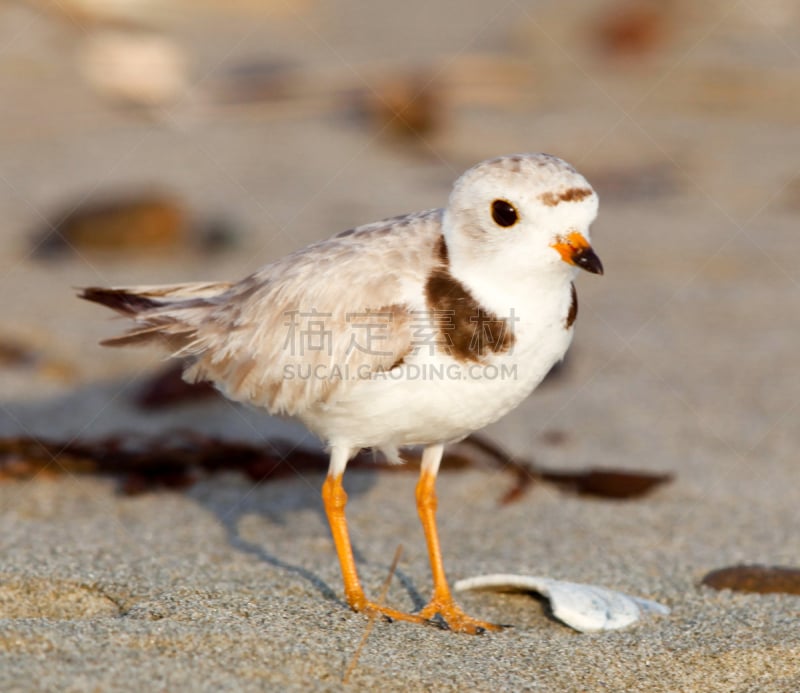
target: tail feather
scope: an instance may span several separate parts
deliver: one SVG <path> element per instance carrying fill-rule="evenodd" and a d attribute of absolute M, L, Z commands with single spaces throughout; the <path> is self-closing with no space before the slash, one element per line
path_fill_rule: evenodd
<path fill-rule="evenodd" d="M 206 309 L 212 305 L 208 300 L 222 293 L 232 285 L 225 283 L 193 283 L 159 286 L 149 286 L 126 288 L 87 287 L 81 290 L 78 297 L 106 306 L 135 321 L 135 325 L 126 333 L 103 341 L 104 346 L 113 346 L 137 345 L 158 341 L 174 352 L 184 348 L 195 339 L 198 323 Z"/>
<path fill-rule="evenodd" d="M 126 289 L 94 287 L 86 287 L 79 294 L 80 298 L 106 306 L 124 315 L 133 316 L 157 306 L 157 302 L 148 296 Z"/>
<path fill-rule="evenodd" d="M 79 294 L 80 298 L 105 305 L 121 313 L 128 315 L 134 315 L 146 310 L 161 306 L 168 302 L 195 299 L 210 298 L 219 295 L 231 287 L 231 283 L 219 282 L 197 282 L 193 283 L 115 288 L 93 287 L 84 287 Z"/>
<path fill-rule="evenodd" d="M 106 339 L 99 342 L 103 346 L 113 347 L 128 346 L 138 346 L 157 341 L 164 345 L 167 349 L 173 352 L 180 350 L 194 338 L 194 331 L 188 328 L 182 332 L 166 331 L 164 323 L 140 328 L 134 328 L 119 336 Z"/>

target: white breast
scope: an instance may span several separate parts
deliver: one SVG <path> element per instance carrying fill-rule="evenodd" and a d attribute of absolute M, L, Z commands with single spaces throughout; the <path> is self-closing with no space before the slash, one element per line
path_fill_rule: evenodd
<path fill-rule="evenodd" d="M 526 308 L 514 310 L 516 343 L 510 352 L 501 354 L 490 353 L 481 363 L 460 361 L 438 353 L 432 356 L 420 350 L 407 358 L 401 366 L 341 389 L 337 398 L 303 413 L 300 417 L 308 427 L 328 442 L 356 447 L 380 447 L 425 444 L 457 440 L 497 420 L 514 408 L 534 390 L 553 365 L 562 359 L 571 341 L 573 331 L 565 326 L 570 304 L 570 291 L 568 285 L 558 292 L 561 296 L 541 296 L 539 300 L 529 300 Z"/>

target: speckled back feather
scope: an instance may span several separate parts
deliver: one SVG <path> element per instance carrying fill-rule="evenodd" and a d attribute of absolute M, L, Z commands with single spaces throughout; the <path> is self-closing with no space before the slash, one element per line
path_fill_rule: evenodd
<path fill-rule="evenodd" d="M 412 312 L 425 305 L 421 287 L 434 265 L 441 261 L 432 250 L 441 237 L 441 210 L 431 210 L 358 227 L 300 250 L 266 266 L 238 283 L 201 283 L 105 289 L 90 286 L 80 297 L 106 305 L 135 320 L 135 326 L 124 335 L 104 341 L 107 346 L 138 345 L 157 341 L 169 349 L 172 356 L 186 358 L 185 380 L 210 380 L 229 398 L 267 408 L 271 413 L 299 414 L 308 406 L 325 401 L 348 381 L 337 378 L 286 377 L 286 373 L 300 374 L 321 365 L 327 370 L 346 366 L 351 377 L 362 378 L 379 369 L 388 370 L 408 353 L 412 342 Z M 366 351 L 353 343 L 352 316 L 362 316 L 380 332 L 380 342 Z M 304 348 L 305 330 L 314 321 L 321 321 L 329 340 Z M 291 340 L 291 330 L 299 331 L 301 341 Z"/>

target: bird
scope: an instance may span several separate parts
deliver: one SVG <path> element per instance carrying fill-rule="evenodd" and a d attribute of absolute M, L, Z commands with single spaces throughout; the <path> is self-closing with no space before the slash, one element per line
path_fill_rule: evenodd
<path fill-rule="evenodd" d="M 496 157 L 476 164 L 456 180 L 445 206 L 355 227 L 296 251 L 235 282 L 199 282 L 151 286 L 82 288 L 79 297 L 111 308 L 134 321 L 128 332 L 101 342 L 108 346 L 159 344 L 185 363 L 184 379 L 211 382 L 228 398 L 300 420 L 327 445 L 329 465 L 321 496 L 342 572 L 346 602 L 355 611 L 392 620 L 438 625 L 456 632 L 478 634 L 503 627 L 468 615 L 453 598 L 444 568 L 437 525 L 436 479 L 445 446 L 501 418 L 522 402 L 564 356 L 572 340 L 578 307 L 574 281 L 581 270 L 600 275 L 604 268 L 590 241 L 590 227 L 597 215 L 599 197 L 584 176 L 562 159 L 542 152 Z M 379 449 L 391 462 L 403 462 L 401 450 L 411 445 L 423 448 L 415 498 L 427 545 L 433 584 L 431 600 L 416 613 L 408 613 L 368 599 L 359 578 L 345 515 L 347 497 L 342 480 L 348 461 L 363 448 Z"/>

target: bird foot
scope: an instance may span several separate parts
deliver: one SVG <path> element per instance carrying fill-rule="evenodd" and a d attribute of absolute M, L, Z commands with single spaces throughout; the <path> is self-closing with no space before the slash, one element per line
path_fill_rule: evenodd
<path fill-rule="evenodd" d="M 423 624 L 429 624 L 428 620 L 417 614 L 411 614 L 400 611 L 366 599 L 358 599 L 350 603 L 351 608 L 356 612 L 363 613 L 375 617 L 380 617 L 390 622 L 395 620 Z"/>
<path fill-rule="evenodd" d="M 452 598 L 438 598 L 434 597 L 417 615 L 422 618 L 425 622 L 438 623 L 451 631 L 475 635 L 490 631 L 498 631 L 503 630 L 505 626 L 476 619 L 466 614 Z"/>
<path fill-rule="evenodd" d="M 415 614 L 406 613 L 369 600 L 354 600 L 351 606 L 355 611 L 375 617 L 380 617 L 388 621 L 401 621 L 434 626 L 455 632 L 477 635 L 489 631 L 501 631 L 505 626 L 490 623 L 476 619 L 464 613 L 458 605 L 452 600 L 440 600 L 434 599 L 419 612 Z"/>

